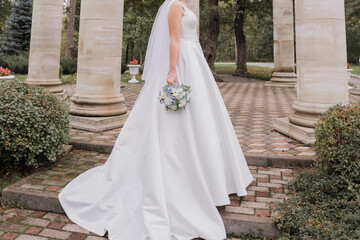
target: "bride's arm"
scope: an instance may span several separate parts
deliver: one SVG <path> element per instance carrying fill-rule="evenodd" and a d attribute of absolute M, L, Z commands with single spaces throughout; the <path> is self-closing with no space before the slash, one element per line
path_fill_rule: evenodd
<path fill-rule="evenodd" d="M 181 20 L 184 13 L 184 9 L 182 5 L 180 3 L 176 2 L 175 3 L 171 5 L 169 10 L 168 17 L 169 32 L 170 38 L 170 43 L 169 54 L 170 66 L 169 73 L 166 80 L 170 86 L 173 82 L 177 82 L 176 68 L 178 56 L 180 32 Z"/>

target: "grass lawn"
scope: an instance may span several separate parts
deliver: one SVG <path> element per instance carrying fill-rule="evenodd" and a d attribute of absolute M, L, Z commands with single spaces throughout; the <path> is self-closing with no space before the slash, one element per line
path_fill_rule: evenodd
<path fill-rule="evenodd" d="M 353 69 L 352 75 L 353 74 L 360 75 L 360 64 L 351 64 L 351 69 Z"/>
<path fill-rule="evenodd" d="M 66 85 L 67 84 L 75 84 L 76 82 L 76 75 L 62 75 L 61 79 L 62 83 Z M 123 73 L 121 76 L 121 81 L 123 82 L 127 82 L 131 79 L 131 75 L 128 73 Z M 27 75 L 21 74 L 15 74 L 15 78 L 21 80 L 25 80 L 27 77 Z M 140 82 L 144 82 L 145 81 L 141 80 L 141 76 L 139 73 L 136 77 L 136 79 L 140 81 Z"/>
<path fill-rule="evenodd" d="M 273 70 L 273 68 L 264 67 L 252 66 L 247 66 L 248 72 L 248 78 L 252 78 L 266 81 L 270 80 Z M 215 67 L 217 73 L 220 74 L 227 74 L 231 75 L 235 72 L 236 68 L 236 65 L 234 64 L 216 64 Z"/>

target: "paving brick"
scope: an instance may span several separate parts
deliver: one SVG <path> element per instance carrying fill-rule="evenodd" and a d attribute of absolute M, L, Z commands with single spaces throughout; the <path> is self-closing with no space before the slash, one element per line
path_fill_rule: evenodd
<path fill-rule="evenodd" d="M 244 207 L 238 207 L 226 206 L 225 209 L 226 212 L 234 213 L 243 214 L 253 215 L 255 211 L 254 212 L 254 208 Z"/>
<path fill-rule="evenodd" d="M 28 227 L 23 225 L 17 224 L 16 224 L 8 222 L 2 222 L 4 223 L 0 223 L 0 230 L 9 231 L 18 232 L 22 232 Z"/>
<path fill-rule="evenodd" d="M 35 235 L 39 233 L 39 232 L 43 230 L 43 229 L 42 227 L 38 227 L 32 226 L 26 230 L 25 233 L 28 234 Z"/>
<path fill-rule="evenodd" d="M 23 234 L 21 235 L 17 238 L 15 239 L 18 240 L 45 240 L 49 239 L 45 237 L 35 236 Z"/>
<path fill-rule="evenodd" d="M 270 215 L 270 211 L 267 209 L 255 209 L 255 214 L 256 216 L 269 217 Z"/>
<path fill-rule="evenodd" d="M 267 187 L 276 188 L 280 188 L 284 185 L 275 183 L 270 183 L 258 182 L 257 186 L 258 185 L 260 187 Z"/>
<path fill-rule="evenodd" d="M 71 234 L 70 232 L 66 232 L 52 229 L 44 229 L 39 235 L 51 238 L 64 239 L 68 239 Z"/>
<path fill-rule="evenodd" d="M 50 221 L 45 219 L 33 218 L 29 218 L 25 219 L 22 223 L 30 225 L 45 227 L 48 225 L 49 225 Z"/>
<path fill-rule="evenodd" d="M 283 202 L 284 200 L 285 199 L 278 198 L 262 197 L 256 197 L 256 201 L 259 202 L 263 202 L 267 203 L 274 202 Z"/>
<path fill-rule="evenodd" d="M 267 208 L 267 207 L 266 203 L 254 202 L 252 202 L 242 201 L 240 207 L 249 208 Z"/>
<path fill-rule="evenodd" d="M 85 233 L 89 233 L 89 231 L 75 224 L 66 224 L 62 229 L 62 230 L 74 232 Z"/>
<path fill-rule="evenodd" d="M 63 228 L 66 224 L 65 222 L 60 222 L 54 221 L 56 222 L 51 222 L 48 226 L 48 228 L 52 229 L 56 229 L 59 230 Z"/>
<path fill-rule="evenodd" d="M 86 239 L 87 235 L 88 234 L 80 233 L 74 233 L 67 239 L 70 240 L 82 240 Z"/>
<path fill-rule="evenodd" d="M 1 239 L 4 240 L 12 240 L 16 238 L 19 234 L 15 233 L 8 232 L 4 234 Z"/>

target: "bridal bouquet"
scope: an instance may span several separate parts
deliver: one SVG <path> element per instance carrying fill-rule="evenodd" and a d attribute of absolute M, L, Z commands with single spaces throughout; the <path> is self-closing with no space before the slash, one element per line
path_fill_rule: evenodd
<path fill-rule="evenodd" d="M 164 104 L 166 110 L 171 110 L 176 111 L 182 108 L 185 109 L 185 105 L 190 101 L 191 93 L 190 86 L 189 86 L 182 84 L 177 83 L 179 82 L 175 82 L 171 85 L 167 84 L 163 86 L 162 91 L 159 92 L 159 99 L 160 103 Z"/>

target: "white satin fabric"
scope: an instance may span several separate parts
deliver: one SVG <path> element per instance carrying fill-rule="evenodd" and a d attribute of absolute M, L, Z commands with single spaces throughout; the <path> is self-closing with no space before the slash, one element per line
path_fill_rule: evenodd
<path fill-rule="evenodd" d="M 77 224 L 99 235 L 103 235 L 108 231 L 109 240 L 188 240 L 199 237 L 209 240 L 222 240 L 226 238 L 225 227 L 216 206 L 230 204 L 228 194 L 235 193 L 239 196 L 247 195 L 246 188 L 253 180 L 239 144 L 228 113 L 219 90 L 205 59 L 196 33 L 197 17 L 184 5 L 185 11 L 181 25 L 181 36 L 177 72 L 179 82 L 191 86 L 192 97 L 185 110 L 175 111 L 166 111 L 164 107 L 158 100 L 158 93 L 166 82 L 165 75 L 145 82 L 132 110 L 116 141 L 113 149 L 105 164 L 86 171 L 70 182 L 59 194 L 59 200 L 68 217 Z"/>

